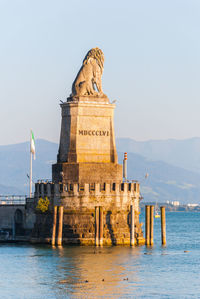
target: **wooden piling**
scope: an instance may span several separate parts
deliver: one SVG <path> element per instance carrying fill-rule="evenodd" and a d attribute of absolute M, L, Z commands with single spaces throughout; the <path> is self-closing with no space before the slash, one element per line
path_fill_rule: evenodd
<path fill-rule="evenodd" d="M 135 235 L 134 237 L 135 233 L 135 216 L 134 205 L 131 205 L 130 208 L 131 219 L 131 223 L 129 224 L 131 224 L 130 229 L 130 245 L 133 246 L 135 245 Z"/>
<path fill-rule="evenodd" d="M 63 222 L 63 206 L 60 206 L 59 209 L 59 219 L 58 230 L 57 245 L 60 246 L 62 245 L 62 238 Z"/>
<path fill-rule="evenodd" d="M 154 207 L 152 204 L 150 207 L 150 245 L 152 246 L 154 242 Z"/>
<path fill-rule="evenodd" d="M 57 206 L 54 206 L 54 210 L 53 221 L 52 236 L 52 238 L 51 243 L 53 247 L 55 245 L 56 231 L 57 217 Z"/>
<path fill-rule="evenodd" d="M 103 207 L 99 207 L 99 245 L 102 246 L 103 246 L 103 229 L 104 225 L 103 220 Z"/>
<path fill-rule="evenodd" d="M 95 245 L 98 246 L 99 246 L 99 207 L 95 207 Z"/>
<path fill-rule="evenodd" d="M 165 211 L 165 207 L 163 206 L 160 207 L 161 215 L 161 235 L 162 245 L 166 245 L 166 220 Z"/>
<path fill-rule="evenodd" d="M 146 245 L 150 245 L 150 207 L 151 206 L 147 205 L 145 207 L 145 239 Z"/>

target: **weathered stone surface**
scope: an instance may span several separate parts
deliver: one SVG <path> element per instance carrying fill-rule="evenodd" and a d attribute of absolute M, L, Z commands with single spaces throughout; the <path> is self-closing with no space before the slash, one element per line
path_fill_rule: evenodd
<path fill-rule="evenodd" d="M 76 96 L 76 95 L 80 96 L 89 95 L 94 95 L 98 96 L 103 94 L 102 87 L 101 77 L 103 72 L 104 60 L 104 55 L 101 49 L 97 48 L 92 48 L 94 49 L 89 50 L 85 58 L 84 59 L 83 64 L 76 77 L 75 81 L 73 82 L 72 89 L 72 96 Z"/>
<path fill-rule="evenodd" d="M 106 183 L 115 182 L 120 183 L 122 176 L 122 165 L 114 163 L 58 163 L 53 165 L 53 176 L 52 180 L 57 183 L 60 182 L 67 183 L 92 183 L 96 182 L 101 183 L 108 182 Z"/>
<path fill-rule="evenodd" d="M 20 236 L 23 237 L 30 235 L 32 229 L 35 222 L 35 215 L 32 210 L 29 209 L 29 205 L 31 200 L 30 198 L 29 201 L 27 205 L 23 204 L 6 204 L 0 205 L 0 229 L 9 232 L 9 239 L 14 239 Z"/>
<path fill-rule="evenodd" d="M 63 229 L 63 244 L 95 245 L 95 224 L 94 213 L 89 212 L 81 213 L 76 211 L 75 214 L 71 212 L 67 214 L 65 209 L 64 219 L 63 220 L 64 224 Z M 111 211 L 104 211 L 103 214 L 104 229 L 103 230 L 103 245 L 130 245 L 130 228 L 129 211 L 113 210 Z M 44 242 L 50 243 L 52 230 L 51 228 L 52 214 L 45 215 L 39 214 L 37 216 L 37 220 L 32 238 L 32 242 L 41 242 L 41 240 Z M 144 243 L 144 240 L 141 227 L 139 223 L 139 217 L 135 216 L 135 244 L 139 245 Z"/>
<path fill-rule="evenodd" d="M 115 105 L 111 104 L 105 104 L 93 103 L 89 102 L 80 103 L 68 102 L 61 104 L 62 112 L 62 118 L 60 142 L 58 157 L 58 163 L 67 162 L 75 162 L 73 163 L 86 162 L 111 163 L 117 163 L 117 155 L 115 143 L 113 116 Z"/>
<path fill-rule="evenodd" d="M 75 183 L 94 182 L 109 182 L 113 181 L 118 182 L 122 181 L 122 166 L 117 163 L 117 154 L 115 142 L 113 115 L 115 105 L 95 102 L 95 98 L 93 96 L 94 102 L 89 101 L 89 97 L 84 97 L 85 102 L 68 102 L 61 104 L 62 112 L 62 118 L 60 142 L 59 151 L 57 159 L 57 163 L 52 166 L 52 178 L 54 182 L 71 182 Z"/>
<path fill-rule="evenodd" d="M 52 225 L 50 225 L 52 220 L 53 206 L 57 201 L 58 195 L 58 189 L 61 200 L 60 204 L 64 206 L 63 233 L 63 243 L 68 244 L 95 245 L 95 207 L 99 206 L 103 207 L 103 220 L 104 224 L 103 237 L 103 245 L 130 245 L 130 205 L 134 205 L 135 217 L 135 244 L 140 244 L 144 243 L 143 233 L 139 221 L 139 196 L 140 192 L 138 183 L 126 183 L 113 185 L 113 183 L 97 184 L 66 184 L 53 184 L 50 200 L 51 202 L 49 214 L 41 214 L 37 213 L 37 219 L 34 231 L 34 236 L 33 240 L 37 240 L 41 241 L 41 236 L 44 242 L 50 242 L 52 231 Z M 40 198 L 43 192 L 43 196 L 47 195 L 48 188 L 44 186 L 41 188 L 41 184 L 46 185 L 43 183 L 36 184 L 35 197 Z"/>

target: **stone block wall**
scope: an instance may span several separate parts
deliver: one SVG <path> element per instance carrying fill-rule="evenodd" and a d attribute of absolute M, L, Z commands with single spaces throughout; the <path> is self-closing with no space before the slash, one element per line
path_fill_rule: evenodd
<path fill-rule="evenodd" d="M 45 242 L 51 242 L 53 211 L 52 207 L 55 205 L 61 205 L 64 207 L 63 226 L 63 244 L 95 245 L 95 207 L 100 205 L 103 209 L 103 245 L 130 245 L 130 205 L 134 205 L 135 215 L 135 243 L 140 244 L 144 243 L 143 235 L 140 222 L 139 224 L 139 202 L 140 198 L 139 191 L 139 184 L 135 181 L 134 183 L 110 184 L 85 184 L 81 185 L 77 184 L 65 184 L 37 183 L 35 190 L 35 201 L 37 202 L 39 198 L 47 196 L 51 203 L 49 211 L 44 214 L 37 212 L 36 215 L 36 221 L 32 237 L 35 242 L 41 242 L 42 240 Z"/>

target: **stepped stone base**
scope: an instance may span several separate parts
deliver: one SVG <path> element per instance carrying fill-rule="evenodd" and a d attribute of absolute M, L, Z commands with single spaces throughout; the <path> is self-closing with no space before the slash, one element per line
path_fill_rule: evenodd
<path fill-rule="evenodd" d="M 92 183 L 96 182 L 101 183 L 107 182 L 109 183 L 113 181 L 120 183 L 122 176 L 122 165 L 118 164 L 110 163 L 57 163 L 52 166 L 52 180 L 56 183 L 60 182 L 67 183 L 65 182 L 76 183 Z"/>

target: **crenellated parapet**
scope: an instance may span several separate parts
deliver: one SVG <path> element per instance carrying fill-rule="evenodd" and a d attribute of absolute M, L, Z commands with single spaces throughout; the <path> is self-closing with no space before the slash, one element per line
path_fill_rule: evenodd
<path fill-rule="evenodd" d="M 126 183 L 101 183 L 79 184 L 73 183 L 61 184 L 49 182 L 39 182 L 35 184 L 35 199 L 46 197 L 46 196 L 52 200 L 54 204 L 62 204 L 66 208 L 77 209 L 82 208 L 93 209 L 97 205 L 102 205 L 106 208 L 119 208 L 126 209 L 130 204 L 134 204 L 137 211 L 139 209 L 140 187 L 138 182 Z"/>
<path fill-rule="evenodd" d="M 37 181 L 39 182 L 35 183 L 35 190 L 34 197 L 37 198 L 44 197 L 46 196 L 50 198 L 50 197 L 59 196 L 62 190 L 63 186 L 62 184 L 54 184 L 53 182 L 49 182 Z"/>

